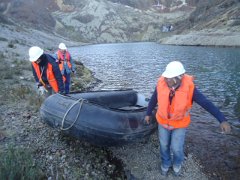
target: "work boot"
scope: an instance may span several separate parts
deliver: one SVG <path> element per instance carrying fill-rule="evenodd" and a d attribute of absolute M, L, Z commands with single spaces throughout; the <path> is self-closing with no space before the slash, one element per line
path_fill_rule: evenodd
<path fill-rule="evenodd" d="M 181 167 L 183 166 L 179 165 L 177 166 L 173 165 L 173 171 L 175 176 L 179 176 L 181 173 Z"/>
<path fill-rule="evenodd" d="M 167 175 L 169 168 L 164 168 L 161 164 L 161 175 L 163 176 L 167 176 Z"/>

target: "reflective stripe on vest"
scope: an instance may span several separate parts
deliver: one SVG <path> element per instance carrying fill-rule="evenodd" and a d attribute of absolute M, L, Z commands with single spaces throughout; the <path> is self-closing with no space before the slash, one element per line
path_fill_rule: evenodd
<path fill-rule="evenodd" d="M 170 105 L 169 96 L 170 90 L 166 83 L 164 79 L 164 77 L 160 77 L 159 81 L 158 79 L 157 90 L 158 108 L 157 110 L 156 117 L 159 124 L 168 129 L 180 128 L 184 128 L 189 126 L 191 120 L 190 119 L 190 113 L 189 113 L 192 106 L 192 99 L 194 88 L 193 77 L 185 74 L 182 79 L 180 87 L 175 91 L 175 95 L 172 99 L 172 101 Z"/>
<path fill-rule="evenodd" d="M 50 85 L 54 91 L 55 92 L 57 93 L 59 90 L 58 86 L 57 81 L 53 72 L 53 69 L 51 64 L 49 62 L 47 66 L 47 72 L 46 70 L 47 76 L 47 78 Z M 39 80 L 43 85 L 44 87 L 46 86 L 42 80 L 42 73 L 40 72 L 40 68 L 38 64 L 34 62 L 32 62 L 32 64 Z"/>
<path fill-rule="evenodd" d="M 64 68 L 64 63 L 63 63 L 65 60 L 63 53 L 62 53 L 59 49 L 57 53 L 59 62 L 59 68 L 61 72 Z M 66 51 L 65 57 L 66 57 L 66 61 L 69 68 L 70 70 L 72 67 L 72 65 L 70 61 L 70 55 L 68 51 Z"/>

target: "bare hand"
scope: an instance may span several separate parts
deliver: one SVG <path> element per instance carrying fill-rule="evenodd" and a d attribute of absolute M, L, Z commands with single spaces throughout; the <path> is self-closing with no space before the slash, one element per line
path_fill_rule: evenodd
<path fill-rule="evenodd" d="M 148 125 L 150 122 L 150 120 L 151 116 L 145 116 L 145 121 Z"/>
<path fill-rule="evenodd" d="M 220 125 L 220 127 L 223 133 L 230 133 L 231 130 L 231 126 L 230 125 L 227 121 L 223 121 Z"/>

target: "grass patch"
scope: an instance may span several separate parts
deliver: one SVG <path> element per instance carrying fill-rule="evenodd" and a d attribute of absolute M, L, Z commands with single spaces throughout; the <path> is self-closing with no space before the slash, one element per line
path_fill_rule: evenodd
<path fill-rule="evenodd" d="M 28 62 L 20 60 L 14 60 L 12 64 L 10 65 L 6 60 L 4 56 L 0 54 L 0 80 L 3 79 L 13 79 L 15 77 L 22 76 L 24 71 L 31 71 L 31 67 Z"/>
<path fill-rule="evenodd" d="M 36 92 L 32 92 L 28 99 L 28 102 L 29 106 L 31 109 L 32 110 L 35 112 L 38 112 L 45 98 L 43 96 L 37 95 L 37 94 Z"/>
<path fill-rule="evenodd" d="M 77 61 L 75 62 L 76 68 L 76 76 L 75 74 L 72 78 L 72 82 L 71 91 L 80 91 L 84 90 L 87 86 L 87 84 L 89 84 L 93 79 L 92 72 L 88 69 L 85 67 L 84 66 L 81 62 Z"/>
<path fill-rule="evenodd" d="M 0 41 L 7 41 L 9 40 L 3 37 L 0 37 Z"/>
<path fill-rule="evenodd" d="M 0 179 L 7 179 L 12 180 L 16 179 L 21 180 L 42 179 L 46 178 L 41 170 L 36 164 L 34 161 L 30 151 L 26 149 L 9 147 L 5 152 L 1 152 L 0 155 Z"/>
<path fill-rule="evenodd" d="M 80 16 L 73 18 L 81 22 L 82 23 L 86 24 L 92 21 L 93 21 L 94 17 L 94 16 L 90 14 L 88 14 Z"/>
<path fill-rule="evenodd" d="M 36 112 L 40 110 L 39 109 L 41 105 L 44 100 L 44 97 L 37 94 L 33 88 L 32 90 L 32 87 L 27 85 L 17 84 L 18 85 L 4 87 L 4 89 L 0 89 L 0 104 L 11 103 L 23 101 L 27 103 L 25 104 L 32 110 Z"/>
<path fill-rule="evenodd" d="M 17 85 L 17 86 L 9 90 L 9 94 L 11 99 L 19 100 L 22 99 L 26 99 L 28 96 L 32 91 L 30 87 L 31 86 L 23 85 Z"/>
<path fill-rule="evenodd" d="M 31 71 L 31 66 L 29 62 L 30 61 L 18 60 L 14 60 L 13 62 L 13 66 L 11 66 L 17 70 L 15 71 L 17 71 L 21 72 L 25 70 L 30 71 Z M 19 54 L 14 54 L 17 56 L 19 56 Z M 16 73 L 15 73 L 16 75 L 18 74 Z"/>
<path fill-rule="evenodd" d="M 16 45 L 14 44 L 19 44 L 19 41 L 17 40 L 12 40 L 8 43 L 8 47 L 11 48 L 16 48 Z"/>

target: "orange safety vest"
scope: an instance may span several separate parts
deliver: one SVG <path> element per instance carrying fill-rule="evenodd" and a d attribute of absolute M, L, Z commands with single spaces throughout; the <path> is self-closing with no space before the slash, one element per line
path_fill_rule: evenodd
<path fill-rule="evenodd" d="M 48 62 L 47 69 L 47 78 L 50 85 L 54 91 L 55 92 L 57 93 L 59 90 L 57 81 L 53 72 L 53 69 L 51 64 L 49 63 Z M 40 72 L 40 68 L 38 64 L 34 62 L 32 62 L 32 64 L 39 80 L 46 89 L 46 84 L 43 82 L 42 77 L 42 72 Z"/>
<path fill-rule="evenodd" d="M 175 91 L 175 95 L 172 99 L 171 105 L 170 103 L 169 96 L 170 90 L 166 83 L 164 79 L 164 77 L 160 77 L 157 84 L 157 93 L 158 107 L 156 115 L 156 118 L 159 124 L 168 129 L 183 128 L 184 128 L 188 127 L 191 121 L 190 118 L 190 114 L 189 112 L 192 106 L 192 100 L 194 89 L 193 77 L 185 74 L 182 78 L 180 87 Z"/>
<path fill-rule="evenodd" d="M 65 56 L 66 54 L 66 60 L 67 64 L 70 69 L 72 68 L 72 65 L 70 61 L 70 55 L 68 51 L 67 50 Z M 59 62 L 60 61 L 64 61 L 64 57 L 62 52 L 59 50 L 58 50 L 57 54 Z M 64 63 L 60 62 L 59 65 L 60 71 L 62 71 L 64 67 Z"/>

